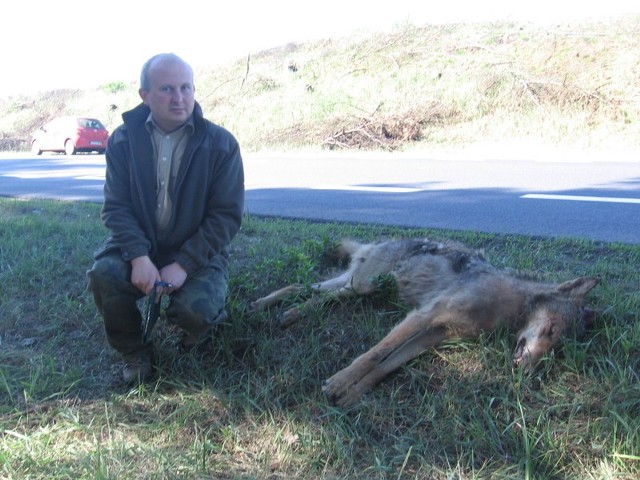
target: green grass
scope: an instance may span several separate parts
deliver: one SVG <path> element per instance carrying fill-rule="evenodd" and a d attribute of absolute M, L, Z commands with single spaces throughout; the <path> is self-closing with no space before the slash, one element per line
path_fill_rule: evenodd
<path fill-rule="evenodd" d="M 0 479 L 44 479 L 383 478 L 486 479 L 490 478 L 633 479 L 640 477 L 640 246 L 457 232 L 247 218 L 233 245 L 229 305 L 231 320 L 217 331 L 213 347 L 187 355 L 179 352 L 176 332 L 161 320 L 155 331 L 160 375 L 150 384 L 128 389 L 119 382 L 120 360 L 107 345 L 101 323 L 86 289 L 85 272 L 92 264 L 91 254 L 107 234 L 99 222 L 99 205 L 0 198 Z M 248 302 L 290 281 L 311 282 L 330 274 L 337 266 L 325 253 L 343 235 L 369 240 L 395 236 L 425 236 L 456 239 L 485 249 L 492 263 L 532 271 L 544 280 L 563 280 L 581 275 L 599 275 L 603 280 L 590 297 L 598 313 L 595 325 L 584 339 L 569 339 L 562 350 L 553 354 L 529 377 L 511 368 L 512 335 L 502 330 L 473 342 L 455 342 L 410 362 L 368 394 L 358 407 L 344 412 L 328 404 L 321 391 L 321 382 L 375 343 L 403 316 L 404 308 L 380 297 L 327 305 L 286 330 L 277 327 L 277 309 L 249 316 Z"/>

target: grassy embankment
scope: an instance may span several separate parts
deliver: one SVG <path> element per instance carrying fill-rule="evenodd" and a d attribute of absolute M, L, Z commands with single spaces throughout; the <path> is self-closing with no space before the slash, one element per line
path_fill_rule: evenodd
<path fill-rule="evenodd" d="M 391 34 L 328 40 L 273 49 L 224 65 L 196 69 L 197 96 L 207 116 L 231 130 L 238 137 L 245 152 L 306 148 L 425 149 L 460 147 L 481 143 L 571 147 L 606 150 L 635 149 L 639 146 L 640 60 L 636 52 L 640 40 L 639 17 L 608 22 L 544 27 L 515 23 L 434 26 L 419 28 L 407 25 Z M 27 149 L 31 132 L 47 120 L 59 114 L 79 114 L 99 117 L 111 131 L 120 121 L 120 114 L 138 103 L 136 71 L 129 79 L 119 79 L 90 91 L 54 91 L 32 96 L 16 96 L 0 100 L 0 150 Z"/>

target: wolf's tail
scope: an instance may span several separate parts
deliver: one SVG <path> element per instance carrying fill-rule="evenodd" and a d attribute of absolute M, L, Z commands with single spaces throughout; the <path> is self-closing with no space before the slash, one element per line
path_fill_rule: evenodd
<path fill-rule="evenodd" d="M 338 245 L 336 249 L 336 255 L 341 258 L 351 257 L 355 252 L 361 248 L 364 244 L 352 239 L 342 239 Z"/>

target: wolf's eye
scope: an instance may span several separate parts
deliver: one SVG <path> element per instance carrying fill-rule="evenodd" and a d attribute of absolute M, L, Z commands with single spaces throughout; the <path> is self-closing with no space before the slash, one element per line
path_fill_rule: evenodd
<path fill-rule="evenodd" d="M 555 330 L 554 325 L 550 325 L 548 326 L 542 330 L 541 334 L 547 337 L 553 337 L 555 332 Z"/>

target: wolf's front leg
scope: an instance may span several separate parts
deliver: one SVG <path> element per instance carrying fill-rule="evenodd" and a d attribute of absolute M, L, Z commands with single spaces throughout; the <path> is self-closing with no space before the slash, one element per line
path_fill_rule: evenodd
<path fill-rule="evenodd" d="M 318 293 L 307 300 L 303 303 L 290 308 L 282 313 L 279 320 L 280 326 L 287 327 L 304 317 L 306 312 L 320 308 L 324 303 L 336 301 L 345 298 L 356 295 L 355 291 L 349 286 L 338 288 L 335 290 L 320 289 L 318 286 L 322 284 L 313 284 L 312 289 Z"/>
<path fill-rule="evenodd" d="M 300 284 L 293 284 L 272 292 L 269 294 L 254 301 L 250 304 L 249 312 L 254 313 L 265 309 L 283 300 L 288 296 L 301 292 L 304 287 Z"/>

